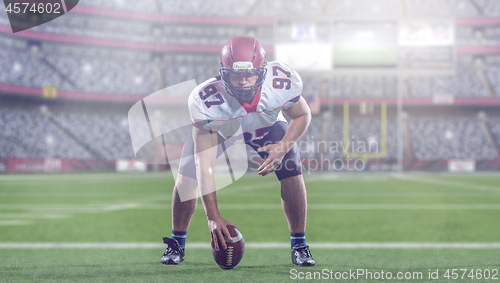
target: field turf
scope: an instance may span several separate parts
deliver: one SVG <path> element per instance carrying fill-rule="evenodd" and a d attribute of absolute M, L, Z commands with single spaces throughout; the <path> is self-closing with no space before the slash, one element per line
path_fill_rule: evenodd
<path fill-rule="evenodd" d="M 193 219 L 187 236 L 186 261 L 177 266 L 164 266 L 158 261 L 164 250 L 161 238 L 171 234 L 170 208 L 173 179 L 169 173 L 146 173 L 128 174 L 94 173 L 86 174 L 0 175 L 0 282 L 276 282 L 309 281 L 355 282 L 500 282 L 500 275 L 494 272 L 500 269 L 500 174 L 453 175 L 449 174 L 375 174 L 369 173 L 347 174 L 314 174 L 305 176 L 308 193 L 307 241 L 318 265 L 311 268 L 298 268 L 291 263 L 288 228 L 281 208 L 279 183 L 274 176 L 263 177 L 248 175 L 218 192 L 219 207 L 223 217 L 236 224 L 244 236 L 247 246 L 242 262 L 232 270 L 221 270 L 213 260 L 209 245 L 209 233 L 201 202 Z M 386 279 L 389 271 L 393 279 Z"/>

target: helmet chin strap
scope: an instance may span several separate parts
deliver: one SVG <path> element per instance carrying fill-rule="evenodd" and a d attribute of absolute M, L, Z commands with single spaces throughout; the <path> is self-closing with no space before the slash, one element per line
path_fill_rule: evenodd
<path fill-rule="evenodd" d="M 261 87 L 258 88 L 251 93 L 251 91 L 254 89 L 250 89 L 248 93 L 248 97 L 245 95 L 239 95 L 234 91 L 226 87 L 227 92 L 237 99 L 247 101 L 251 100 L 256 96 L 257 96 L 261 89 Z"/>

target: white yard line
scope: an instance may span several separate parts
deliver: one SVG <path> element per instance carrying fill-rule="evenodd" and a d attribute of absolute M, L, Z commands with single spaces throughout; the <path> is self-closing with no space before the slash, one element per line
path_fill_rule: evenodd
<path fill-rule="evenodd" d="M 411 242 L 383 242 L 379 243 L 373 242 L 345 243 L 323 242 L 317 243 L 308 243 L 312 248 L 321 249 L 500 249 L 500 243 L 495 242 L 485 243 L 460 242 L 454 243 L 433 243 Z M 0 249 L 161 249 L 166 247 L 166 245 L 159 243 L 95 243 L 27 243 L 19 243 L 14 242 L 10 243 L 0 243 Z M 245 243 L 245 248 L 254 249 L 290 249 L 290 243 L 280 243 L 272 242 L 255 243 Z M 196 242 L 188 243 L 186 245 L 186 249 L 209 249 L 211 248 L 209 243 Z"/>
<path fill-rule="evenodd" d="M 50 174 L 18 174 L 0 175 L 0 181 L 8 181 L 23 182 L 64 180 L 93 181 L 113 180 L 134 179 L 144 178 L 157 179 L 163 179 L 167 180 L 172 177 L 171 172 L 164 172 L 160 173 L 105 173 L 89 174 L 91 173 L 71 174 L 58 173 Z"/>
<path fill-rule="evenodd" d="M 308 205 L 308 209 L 319 210 L 385 210 L 500 210 L 500 204 L 323 204 L 313 204 L 309 206 Z"/>
<path fill-rule="evenodd" d="M 308 206 L 308 210 L 500 210 L 500 204 L 310 204 Z M 226 209 L 229 210 L 281 210 L 282 208 L 280 204 L 219 204 L 218 207 L 222 210 Z"/>
<path fill-rule="evenodd" d="M 332 249 L 500 249 L 500 243 L 433 243 L 399 243 L 394 243 L 311 243 L 310 246 L 315 248 Z"/>

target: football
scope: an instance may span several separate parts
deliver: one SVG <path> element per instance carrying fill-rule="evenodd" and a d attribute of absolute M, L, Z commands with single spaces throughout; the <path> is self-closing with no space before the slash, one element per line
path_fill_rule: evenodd
<path fill-rule="evenodd" d="M 231 243 L 226 240 L 227 249 L 220 248 L 218 252 L 214 249 L 216 248 L 212 248 L 213 257 L 217 264 L 223 269 L 231 269 L 235 267 L 239 263 L 242 258 L 244 251 L 244 240 L 242 235 L 236 227 L 232 225 L 228 225 L 227 227 L 234 243 Z M 219 248 L 221 245 L 219 242 Z"/>

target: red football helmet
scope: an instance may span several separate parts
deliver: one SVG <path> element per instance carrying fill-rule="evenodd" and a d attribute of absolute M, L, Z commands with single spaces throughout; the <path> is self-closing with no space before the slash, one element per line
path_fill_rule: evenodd
<path fill-rule="evenodd" d="M 267 71 L 266 66 L 266 54 L 264 49 L 260 43 L 255 39 L 251 37 L 235 37 L 228 41 L 223 47 L 221 53 L 221 59 L 220 63 L 221 67 L 219 73 L 220 73 L 222 82 L 230 94 L 241 100 L 248 100 L 260 93 L 260 88 L 265 80 L 265 76 Z M 230 74 L 243 74 L 258 75 L 256 82 L 253 86 L 247 86 L 243 87 L 233 85 L 230 78 Z"/>

